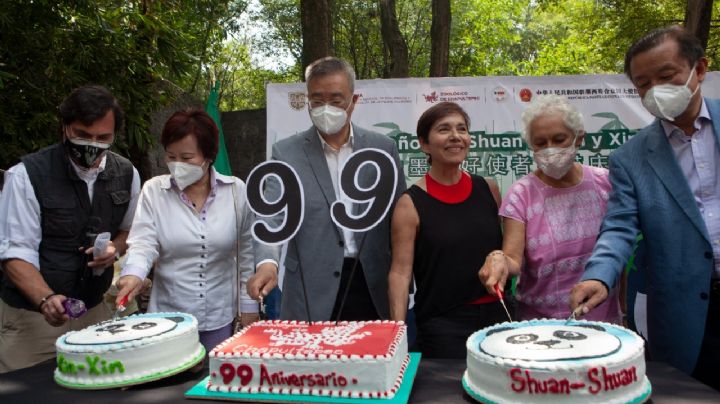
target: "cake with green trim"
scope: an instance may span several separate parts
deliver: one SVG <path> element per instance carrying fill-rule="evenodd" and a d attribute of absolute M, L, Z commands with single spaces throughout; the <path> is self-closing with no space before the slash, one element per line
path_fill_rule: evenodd
<path fill-rule="evenodd" d="M 198 324 L 194 316 L 184 313 L 145 313 L 102 322 L 79 331 L 70 331 L 56 340 L 57 366 L 54 375 L 55 381 L 64 387 L 80 389 L 99 389 L 112 388 L 143 383 L 163 378 L 178 373 L 194 366 L 204 358 L 206 349 L 199 343 Z"/>
<path fill-rule="evenodd" d="M 476 332 L 467 339 L 467 368 L 462 380 L 463 386 L 469 395 L 478 401 L 486 403 L 640 403 L 646 401 L 651 395 L 651 385 L 645 374 L 644 341 L 634 332 L 612 324 L 598 322 L 554 320 L 544 319 L 499 324 Z"/>

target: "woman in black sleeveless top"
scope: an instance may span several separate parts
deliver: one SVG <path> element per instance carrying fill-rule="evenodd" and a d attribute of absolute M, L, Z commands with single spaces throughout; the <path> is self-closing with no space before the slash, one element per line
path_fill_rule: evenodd
<path fill-rule="evenodd" d="M 460 168 L 470 146 L 469 119 L 466 112 L 455 103 L 442 102 L 425 111 L 418 121 L 417 133 L 422 150 L 429 156 L 430 170 L 398 200 L 392 219 L 392 264 L 389 276 L 389 297 L 392 320 L 404 320 L 407 312 L 409 286 L 413 276 L 416 282 L 415 310 L 418 333 L 415 349 L 421 351 L 425 357 L 466 358 L 466 339 L 476 330 L 507 320 L 502 307 L 495 296 L 489 295 L 477 275 L 488 253 L 501 247 L 502 239 L 498 210 L 500 199 L 498 187 L 494 181 L 471 175 Z"/>

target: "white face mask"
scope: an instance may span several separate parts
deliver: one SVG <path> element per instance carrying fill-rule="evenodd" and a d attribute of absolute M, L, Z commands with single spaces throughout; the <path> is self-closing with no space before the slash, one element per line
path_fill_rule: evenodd
<path fill-rule="evenodd" d="M 205 163 L 198 165 L 182 162 L 168 162 L 167 164 L 172 177 L 180 189 L 183 190 L 187 187 L 195 183 L 203 177 L 205 171 L 204 167 Z"/>
<path fill-rule="evenodd" d="M 694 65 L 688 78 L 684 85 L 668 84 L 661 84 L 651 87 L 642 99 L 642 104 L 650 113 L 658 118 L 672 121 L 686 110 L 692 98 L 698 90 L 700 86 L 698 85 L 694 92 L 688 86 L 695 72 L 695 65 Z"/>
<path fill-rule="evenodd" d="M 577 151 L 574 138 L 572 145 L 564 148 L 560 147 L 550 147 L 532 153 L 539 169 L 545 174 L 552 178 L 559 180 L 567 174 L 573 165 Z"/>
<path fill-rule="evenodd" d="M 330 105 L 326 104 L 322 106 L 310 109 L 310 116 L 312 121 L 315 126 L 321 133 L 329 135 L 334 135 L 338 133 L 346 123 L 348 118 L 346 110 Z"/>

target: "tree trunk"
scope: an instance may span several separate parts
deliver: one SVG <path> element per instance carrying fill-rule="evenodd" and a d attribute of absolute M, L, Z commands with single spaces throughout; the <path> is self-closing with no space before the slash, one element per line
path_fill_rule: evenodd
<path fill-rule="evenodd" d="M 332 4 L 332 0 L 300 0 L 300 6 L 302 37 L 302 70 L 301 75 L 304 75 L 305 68 L 314 61 L 320 58 L 332 55 L 332 21 L 331 16 Z"/>
<path fill-rule="evenodd" d="M 430 73 L 430 77 L 444 77 L 448 75 L 449 67 L 449 45 L 451 18 L 451 8 L 449 0 L 432 0 L 431 48 Z"/>
<path fill-rule="evenodd" d="M 396 15 L 395 0 L 379 0 L 381 19 L 381 32 L 384 46 L 389 55 L 389 64 L 384 69 L 387 77 L 392 78 L 401 78 L 409 76 L 408 49 L 406 42 L 400 31 Z"/>
<path fill-rule="evenodd" d="M 702 45 L 703 49 L 707 49 L 713 5 L 713 0 L 687 0 L 686 5 L 686 10 L 684 24 L 685 28 L 699 39 Z"/>

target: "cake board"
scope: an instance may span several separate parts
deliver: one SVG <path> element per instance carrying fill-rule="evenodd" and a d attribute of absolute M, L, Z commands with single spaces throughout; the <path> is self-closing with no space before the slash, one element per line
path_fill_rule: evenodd
<path fill-rule="evenodd" d="M 209 375 L 186 392 L 184 397 L 192 399 L 236 401 L 271 403 L 284 403 L 297 402 L 320 403 L 345 404 L 361 404 L 371 402 L 393 404 L 398 404 L 407 403 L 410 395 L 421 357 L 420 353 L 411 352 L 409 355 L 410 359 L 404 374 L 403 380 L 394 397 L 390 399 L 378 398 L 360 398 L 338 397 L 307 395 L 298 395 L 259 393 L 235 393 L 208 391 L 206 386 L 209 379 Z"/>
<path fill-rule="evenodd" d="M 189 361 L 179 367 L 166 371 L 140 378 L 135 380 L 123 382 L 92 385 L 83 385 L 68 383 L 55 377 L 53 378 L 57 384 L 65 388 L 83 390 L 100 390 L 118 388 L 123 388 L 143 384 L 154 381 L 160 380 L 191 369 L 206 357 L 206 351 L 203 346 L 201 348 L 199 354 Z"/>

